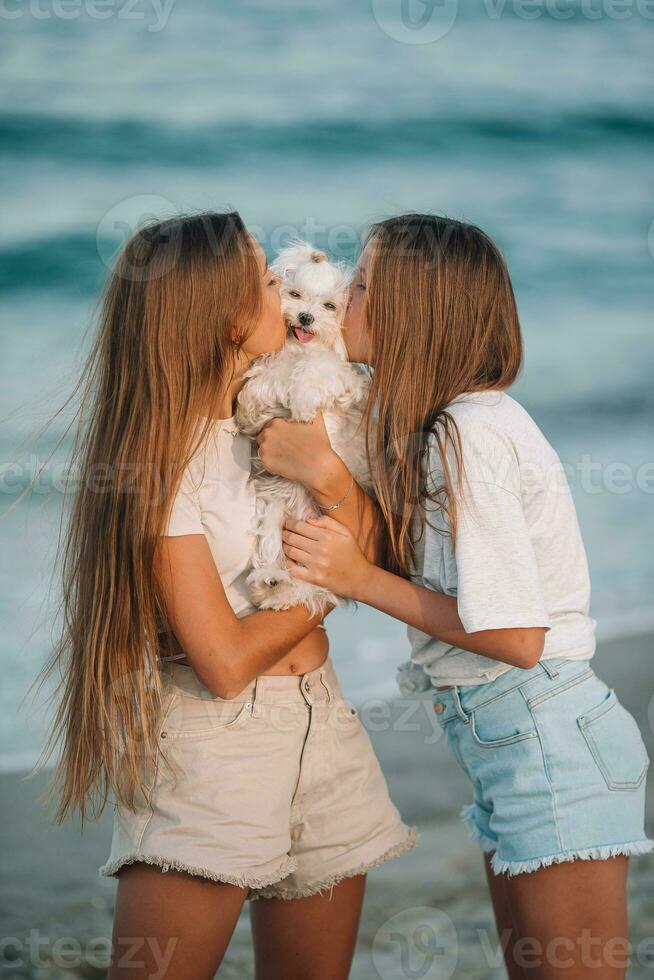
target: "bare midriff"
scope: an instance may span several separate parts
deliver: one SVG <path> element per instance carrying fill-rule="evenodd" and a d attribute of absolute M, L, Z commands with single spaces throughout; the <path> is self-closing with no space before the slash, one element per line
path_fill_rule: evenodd
<path fill-rule="evenodd" d="M 273 666 L 261 674 L 276 675 L 300 675 L 315 669 L 323 664 L 329 651 L 329 643 L 326 630 L 321 627 L 317 627 Z M 170 652 L 181 653 L 181 647 L 173 637 Z M 187 666 L 193 666 L 185 657 L 174 659 L 175 663 Z"/>
<path fill-rule="evenodd" d="M 329 650 L 329 643 L 326 630 L 320 628 L 316 628 L 272 667 L 262 674 L 267 675 L 290 675 L 295 674 L 300 675 L 320 667 L 325 660 Z"/>

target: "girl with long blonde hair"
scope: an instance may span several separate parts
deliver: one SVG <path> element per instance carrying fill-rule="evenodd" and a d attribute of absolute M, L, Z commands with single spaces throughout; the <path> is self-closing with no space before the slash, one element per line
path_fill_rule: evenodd
<path fill-rule="evenodd" d="M 150 977 L 155 969 L 176 980 L 212 978 L 223 957 L 245 899 L 250 899 L 257 978 L 336 980 L 349 974 L 367 870 L 414 845 L 415 830 L 404 825 L 390 798 L 366 731 L 341 691 L 331 663 L 324 625 L 300 606 L 279 612 L 254 610 L 245 585 L 253 546 L 254 493 L 250 478 L 251 445 L 234 427 L 234 402 L 252 359 L 279 347 L 286 340 L 278 286 L 262 250 L 236 213 L 209 213 L 150 223 L 124 245 L 105 291 L 99 332 L 86 369 L 75 458 L 79 477 L 65 544 L 62 641 L 45 673 L 56 670 L 61 678 L 59 707 L 46 753 L 61 745 L 51 792 L 59 793 L 56 818 L 98 816 L 109 801 L 115 810 L 111 854 L 98 873 L 119 878 L 110 979 Z M 370 518 L 358 489 L 336 512 L 370 554 Z M 454 600 L 442 598 L 442 627 L 458 624 Z M 315 499 L 326 508 L 337 502 L 327 476 Z"/>
<path fill-rule="evenodd" d="M 403 690 L 432 690 L 434 709 L 454 755 L 471 782 L 473 801 L 462 813 L 471 835 L 481 848 L 509 977 L 539 980 L 624 977 L 628 959 L 626 889 L 628 858 L 654 849 L 643 828 L 647 753 L 635 721 L 588 663 L 596 650 L 587 562 L 572 499 L 560 459 L 529 415 L 507 392 L 522 366 L 522 334 L 506 262 L 491 239 L 476 226 L 430 215 L 408 214 L 373 225 L 354 278 L 344 333 L 350 359 L 370 363 L 374 372 L 368 430 L 376 496 L 383 519 L 378 560 L 363 553 L 352 531 L 325 516 L 309 522 L 288 521 L 284 546 L 296 576 L 376 607 L 408 624 L 412 667 L 401 672 Z M 293 456 L 322 468 L 331 455 L 318 426 L 291 429 L 283 420 L 269 427 L 261 454 L 268 468 L 284 475 Z M 437 623 L 443 596 L 456 596 L 461 626 L 445 631 Z M 347 485 L 348 475 L 333 465 L 332 493 Z M 294 475 L 311 487 L 312 471 L 294 464 Z M 534 953 L 525 964 L 525 942 Z"/>

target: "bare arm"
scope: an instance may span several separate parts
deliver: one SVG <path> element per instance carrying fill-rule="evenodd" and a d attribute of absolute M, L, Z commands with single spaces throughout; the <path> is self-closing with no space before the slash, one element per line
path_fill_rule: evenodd
<path fill-rule="evenodd" d="M 321 411 L 311 423 L 291 422 L 279 419 L 273 420 L 263 428 L 258 437 L 259 450 L 262 461 L 268 471 L 302 483 L 320 506 L 330 506 L 349 494 L 347 500 L 330 515 L 351 532 L 368 558 L 373 561 L 378 558 L 379 524 L 379 512 L 376 504 L 358 484 L 352 485 L 352 477 L 346 465 L 331 447 Z"/>
<path fill-rule="evenodd" d="M 545 631 L 540 627 L 485 630 L 474 633 L 465 633 L 458 615 L 456 599 L 415 584 L 378 567 L 378 507 L 356 483 L 346 502 L 328 516 L 356 541 L 359 558 L 366 558 L 365 564 L 361 567 L 353 551 L 329 579 L 324 578 L 327 569 L 311 567 L 312 579 L 299 564 L 294 565 L 293 574 L 370 605 L 448 644 L 516 666 L 532 667 L 542 653 Z M 274 420 L 263 429 L 258 438 L 261 458 L 268 470 L 303 483 L 321 505 L 329 505 L 341 500 L 351 487 L 351 476 L 346 466 L 330 446 L 321 412 L 312 423 L 302 423 Z M 306 567 L 306 559 L 298 556 L 301 543 L 292 537 L 298 523 L 289 521 L 284 536 L 286 556 Z M 360 568 L 359 585 L 348 584 L 348 571 Z M 303 532 L 315 525 L 302 524 Z M 287 549 L 295 544 L 296 554 Z"/>
<path fill-rule="evenodd" d="M 203 684 L 219 697 L 233 698 L 247 683 L 272 666 L 313 630 L 322 620 L 322 616 L 310 616 L 306 608 L 299 606 L 283 611 L 259 611 L 238 619 L 228 601 L 206 539 L 202 534 L 162 536 L 155 557 L 155 573 L 170 625 L 187 658 Z"/>
<path fill-rule="evenodd" d="M 450 645 L 515 666 L 526 668 L 534 666 L 542 654 L 545 631 L 542 627 L 491 629 L 467 634 L 462 627 L 456 609 L 455 599 L 416 584 L 372 565 L 353 598 L 366 603 Z M 445 602 L 453 604 L 454 608 L 445 606 Z"/>
<path fill-rule="evenodd" d="M 321 518 L 314 522 L 287 521 L 284 533 L 285 553 L 294 564 L 292 570 L 294 576 L 321 585 L 374 607 L 415 628 L 449 644 L 515 666 L 526 668 L 534 666 L 542 654 L 545 630 L 541 627 L 496 629 L 465 633 L 458 615 L 456 599 L 426 588 L 387 571 L 370 562 L 362 553 L 352 535 L 345 528 L 329 518 Z"/>
<path fill-rule="evenodd" d="M 364 555 L 371 561 L 375 562 L 379 557 L 379 546 L 380 536 L 379 529 L 380 513 L 377 504 L 356 482 L 352 485 L 352 477 L 348 468 L 336 453 L 331 451 L 330 455 L 326 455 L 319 471 L 315 474 L 309 489 L 319 505 L 330 506 L 344 498 L 352 488 L 345 502 L 335 510 L 327 514 L 347 528 L 357 541 Z"/>

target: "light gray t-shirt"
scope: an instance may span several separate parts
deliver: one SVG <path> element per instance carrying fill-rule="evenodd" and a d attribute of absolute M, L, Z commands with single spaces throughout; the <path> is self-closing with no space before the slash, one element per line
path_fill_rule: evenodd
<path fill-rule="evenodd" d="M 503 391 L 488 391 L 464 394 L 447 406 L 461 434 L 464 475 L 457 489 L 457 535 L 454 553 L 442 509 L 428 502 L 428 518 L 442 533 L 426 524 L 417 549 L 414 582 L 457 598 L 459 616 L 467 633 L 500 628 L 541 626 L 546 628 L 543 658 L 589 659 L 595 651 L 595 621 L 589 616 L 590 586 L 587 561 L 572 497 L 561 460 L 524 408 Z M 412 662 L 423 667 L 434 685 L 477 685 L 494 679 L 511 666 L 449 645 L 409 626 Z M 434 435 L 430 435 L 424 459 L 426 484 L 432 488 L 442 483 L 442 467 Z"/>

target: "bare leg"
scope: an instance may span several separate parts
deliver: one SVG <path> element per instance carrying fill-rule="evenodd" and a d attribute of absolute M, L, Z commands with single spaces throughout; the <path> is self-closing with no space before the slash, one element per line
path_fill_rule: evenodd
<path fill-rule="evenodd" d="M 498 936 L 502 950 L 509 980 L 525 980 L 526 975 L 521 966 L 515 963 L 514 946 L 519 937 L 515 927 L 509 896 L 507 892 L 505 876 L 496 876 L 491 869 L 489 856 L 484 854 L 484 862 L 495 918 Z"/>
<path fill-rule="evenodd" d="M 331 900 L 328 892 L 298 900 L 275 899 L 259 899 L 251 903 L 250 911 L 255 952 L 256 980 L 344 980 L 348 977 L 354 952 L 365 888 L 365 874 L 345 879 L 333 888 Z"/>
<path fill-rule="evenodd" d="M 112 960 L 107 980 L 212 980 L 223 959 L 248 890 L 173 870 L 163 871 L 157 867 L 138 862 L 122 868 L 119 876 L 112 943 Z"/>
<path fill-rule="evenodd" d="M 560 980 L 563 976 L 575 980 L 624 980 L 628 961 L 626 888 L 628 857 L 620 856 L 600 861 L 580 860 L 553 865 L 535 872 L 506 878 L 505 889 L 514 921 L 520 937 L 513 947 L 513 956 L 526 975 L 534 980 Z"/>

